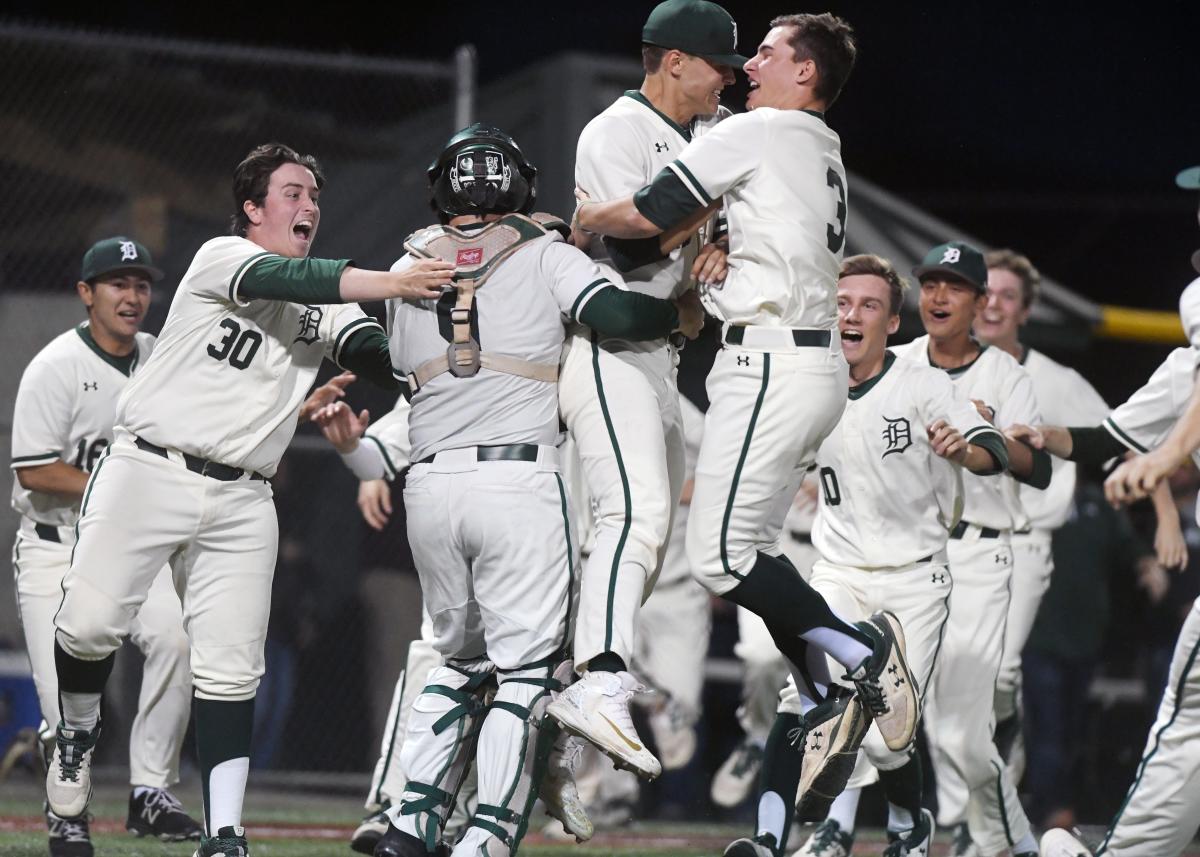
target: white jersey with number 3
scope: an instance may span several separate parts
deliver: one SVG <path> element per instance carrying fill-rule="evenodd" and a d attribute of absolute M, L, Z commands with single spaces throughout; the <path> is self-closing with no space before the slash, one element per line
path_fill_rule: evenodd
<path fill-rule="evenodd" d="M 86 322 L 56 337 L 35 356 L 23 373 L 14 406 L 12 430 L 12 468 L 33 467 L 60 461 L 89 473 L 113 437 L 114 416 L 117 400 L 133 373 L 146 363 L 154 346 L 154 337 L 147 333 L 137 333 L 135 353 L 126 361 L 106 353 L 94 342 Z M 14 478 L 11 504 L 15 510 L 36 523 L 58 526 L 74 526 L 79 513 L 79 499 L 62 495 L 27 490 Z"/>
<path fill-rule="evenodd" d="M 1036 425 L 1042 423 L 1031 378 L 1011 355 L 999 348 L 983 346 L 978 358 L 965 366 L 946 371 L 959 394 L 966 398 L 981 401 L 994 411 L 994 425 L 1002 430 L 1013 424 Z M 1024 530 L 1029 524 L 1029 518 L 1020 501 L 1017 481 L 1009 475 L 981 476 L 969 472 L 964 474 L 966 497 L 963 519 L 971 524 L 1003 530 Z M 930 364 L 928 349 L 930 338 L 926 335 L 893 349 L 897 355 L 915 361 Z"/>
<path fill-rule="evenodd" d="M 817 454 L 822 502 L 811 537 L 825 562 L 863 569 L 886 569 L 906 566 L 942 551 L 963 510 L 963 474 L 960 466 L 935 454 L 927 436 L 927 426 L 943 418 L 970 442 L 985 434 L 999 435 L 980 415 L 971 402 L 959 394 L 943 371 L 888 354 L 882 373 L 852 390 L 839 424 L 821 445 Z"/>
<path fill-rule="evenodd" d="M 298 411 L 325 357 L 337 362 L 340 348 L 354 331 L 368 325 L 379 326 L 354 304 L 312 306 L 274 300 L 246 300 L 237 292 L 243 278 L 256 262 L 276 257 L 247 239 L 233 236 L 211 239 L 200 248 L 178 288 L 152 358 L 128 386 L 117 407 L 117 425 L 154 444 L 187 452 L 202 458 L 272 476 L 295 431 Z"/>
<path fill-rule="evenodd" d="M 729 272 L 724 284 L 700 289 L 706 308 L 725 323 L 833 330 L 836 324 L 836 283 L 844 246 L 847 205 L 845 172 L 840 151 L 840 138 L 818 113 L 762 107 L 724 120 L 705 135 L 691 143 L 670 168 L 696 200 L 705 205 L 723 196 L 729 226 Z"/>

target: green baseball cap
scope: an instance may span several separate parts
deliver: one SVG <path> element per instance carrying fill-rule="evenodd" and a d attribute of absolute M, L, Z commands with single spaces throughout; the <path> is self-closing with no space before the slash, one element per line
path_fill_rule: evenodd
<path fill-rule="evenodd" d="M 153 282 L 161 280 L 164 272 L 154 266 L 151 255 L 143 244 L 121 235 L 96 242 L 83 256 L 80 279 L 86 282 L 90 282 L 104 275 L 122 271 L 130 271 L 142 273 Z"/>
<path fill-rule="evenodd" d="M 913 274 L 919 279 L 933 273 L 950 274 L 968 282 L 981 292 L 986 292 L 987 280 L 987 267 L 983 254 L 973 246 L 964 242 L 955 241 L 941 244 L 931 249 L 925 256 L 921 264 L 913 268 Z"/>
<path fill-rule="evenodd" d="M 669 49 L 674 49 L 703 58 L 717 64 L 740 67 L 749 60 L 737 53 L 737 23 L 723 7 L 707 0 L 666 0 L 652 10 L 643 28 L 642 39 L 643 43 Z"/>
<path fill-rule="evenodd" d="M 1189 190 L 1200 190 L 1200 166 L 1195 166 L 1186 169 L 1177 174 L 1175 181 L 1177 185 L 1181 188 Z"/>

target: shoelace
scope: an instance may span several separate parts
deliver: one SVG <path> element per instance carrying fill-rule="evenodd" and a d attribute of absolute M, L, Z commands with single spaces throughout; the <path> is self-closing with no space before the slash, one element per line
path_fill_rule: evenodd
<path fill-rule="evenodd" d="M 763 756 L 763 749 L 756 744 L 746 742 L 738 749 L 738 756 L 731 772 L 736 776 L 744 776 L 756 768 Z M 787 738 L 791 739 L 791 732 Z M 794 732 L 799 730 L 791 730 Z"/>
<path fill-rule="evenodd" d="M 821 855 L 832 852 L 833 847 L 840 844 L 839 840 L 840 828 L 831 823 L 823 823 L 815 829 L 813 836 L 813 847 L 812 851 L 814 855 Z M 885 857 L 890 857 L 889 852 L 885 852 Z"/>
<path fill-rule="evenodd" d="M 89 824 L 90 816 L 68 819 L 63 819 L 51 814 L 48 817 L 48 830 L 50 838 L 57 839 L 70 843 L 90 843 Z"/>
<path fill-rule="evenodd" d="M 182 803 L 176 798 L 166 789 L 151 789 L 148 793 L 145 800 L 145 807 L 151 809 L 157 807 L 170 811 L 182 811 Z"/>
<path fill-rule="evenodd" d="M 786 733 L 786 737 L 789 743 L 794 749 L 800 750 L 803 748 L 809 729 L 803 724 L 790 730 Z"/>
<path fill-rule="evenodd" d="M 58 779 L 78 782 L 79 774 L 87 752 L 92 748 L 86 739 L 74 739 L 65 737 L 60 734 L 57 739 L 59 745 L 60 775 Z"/>
<path fill-rule="evenodd" d="M 584 742 L 574 736 L 569 736 L 562 746 L 562 753 L 558 763 L 559 767 L 573 778 L 583 760 Z"/>
<path fill-rule="evenodd" d="M 874 717 L 883 716 L 890 712 L 890 707 L 884 696 L 882 687 L 877 679 L 863 679 L 855 683 L 861 701 Z"/>

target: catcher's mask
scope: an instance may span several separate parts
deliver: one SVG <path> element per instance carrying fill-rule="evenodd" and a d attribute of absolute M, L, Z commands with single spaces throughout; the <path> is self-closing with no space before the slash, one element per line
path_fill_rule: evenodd
<path fill-rule="evenodd" d="M 456 133 L 449 141 L 427 171 L 431 192 L 431 206 L 444 222 L 455 216 L 515 212 L 527 215 L 532 209 L 536 198 L 535 182 L 537 170 L 526 161 L 515 141 L 500 129 L 476 123 Z"/>

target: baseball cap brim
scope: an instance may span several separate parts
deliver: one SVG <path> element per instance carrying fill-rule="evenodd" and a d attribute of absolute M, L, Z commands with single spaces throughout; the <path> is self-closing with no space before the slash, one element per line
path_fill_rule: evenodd
<path fill-rule="evenodd" d="M 1200 166 L 1194 166 L 1178 173 L 1175 180 L 1177 185 L 1181 188 L 1189 190 L 1200 190 Z"/>
<path fill-rule="evenodd" d="M 93 282 L 103 277 L 125 272 L 132 272 L 141 274 L 145 276 L 153 282 L 157 282 L 164 278 L 164 273 L 159 269 L 155 267 L 143 265 L 121 265 L 94 273 L 88 278 L 87 282 Z"/>
<path fill-rule="evenodd" d="M 740 70 L 749 60 L 748 58 L 735 54 L 714 55 L 698 54 L 702 58 L 712 63 L 719 65 L 727 65 Z"/>
<path fill-rule="evenodd" d="M 931 265 L 918 265 L 912 269 L 913 275 L 919 279 L 931 273 L 940 273 L 948 275 L 954 278 L 968 283 L 980 291 L 986 291 L 986 285 L 976 282 L 966 275 L 960 270 L 947 265 L 942 265 L 935 264 Z"/>

